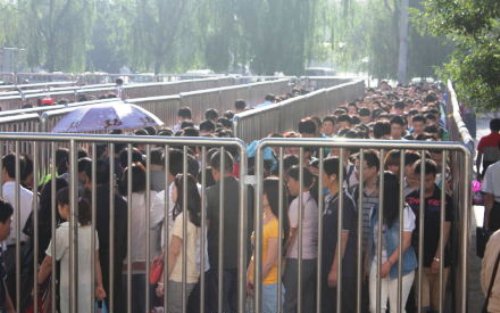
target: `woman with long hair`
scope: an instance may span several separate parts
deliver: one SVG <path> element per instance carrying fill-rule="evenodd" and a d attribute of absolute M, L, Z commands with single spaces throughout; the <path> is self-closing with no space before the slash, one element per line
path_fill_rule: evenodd
<path fill-rule="evenodd" d="M 377 281 L 377 252 L 380 247 L 382 250 L 382 255 L 380 263 L 381 295 L 380 301 L 381 311 L 385 312 L 387 308 L 387 302 L 389 301 L 391 313 L 395 312 L 405 312 L 405 306 L 414 278 L 417 265 L 417 260 L 415 252 L 411 244 L 412 233 L 415 228 L 416 216 L 406 203 L 400 212 L 400 201 L 398 189 L 399 185 L 398 178 L 391 172 L 384 172 L 384 198 L 382 207 L 376 206 L 372 209 L 370 216 L 370 240 L 368 257 L 370 270 L 369 281 L 369 286 L 370 312 L 376 312 L 376 307 L 377 299 L 376 295 Z M 397 307 L 398 287 L 398 272 L 399 252 L 400 246 L 402 250 L 402 271 L 401 275 L 402 283 L 402 288 L 401 307 L 399 311 Z M 399 217 L 403 213 L 403 237 L 400 239 L 400 228 Z M 378 218 L 379 210 L 382 210 L 382 225 L 378 226 Z M 382 237 L 382 242 L 378 242 L 378 237 L 379 227 L 381 227 Z"/>
<path fill-rule="evenodd" d="M 175 204 L 173 215 L 174 223 L 169 235 L 168 262 L 167 274 L 168 280 L 168 295 L 166 312 L 174 313 L 183 312 L 182 294 L 183 286 L 183 267 L 186 263 L 186 299 L 187 299 L 198 281 L 200 273 L 197 263 L 197 258 L 198 252 L 197 241 L 200 237 L 201 215 L 201 199 L 195 178 L 189 174 L 186 175 L 178 174 L 175 179 L 171 194 L 172 199 Z M 164 294 L 164 289 L 163 274 L 156 289 L 157 296 L 162 297 Z M 186 239 L 183 230 L 185 216 L 187 216 L 186 227 Z M 184 191 L 184 181 L 186 179 L 187 189 Z M 186 251 L 183 251 L 184 244 L 184 240 L 186 240 Z M 186 193 L 187 203 L 184 203 L 184 196 Z M 184 254 L 185 252 L 186 260 L 184 260 Z M 183 210 L 186 205 L 186 211 Z"/>
<path fill-rule="evenodd" d="M 282 230 L 283 238 L 279 239 L 279 202 L 280 204 L 279 194 L 281 186 L 277 177 L 269 177 L 264 180 L 263 188 L 262 203 L 263 212 L 262 219 L 263 223 L 262 238 L 262 275 L 263 279 L 262 298 L 262 313 L 272 313 L 277 311 L 277 306 L 283 304 L 283 298 L 277 304 L 277 296 L 281 283 L 281 276 L 278 272 L 278 264 L 279 260 L 278 249 L 279 245 L 286 242 L 289 230 L 288 221 L 286 217 L 282 220 Z M 253 255 L 247 271 L 248 285 L 249 290 L 252 291 L 254 286 L 254 267 L 255 261 Z M 281 194 L 285 195 L 285 191 Z"/>

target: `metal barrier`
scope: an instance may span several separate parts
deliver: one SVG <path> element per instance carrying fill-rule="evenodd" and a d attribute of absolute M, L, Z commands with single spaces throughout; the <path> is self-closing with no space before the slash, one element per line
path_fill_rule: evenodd
<path fill-rule="evenodd" d="M 163 261 L 164 303 L 171 300 L 168 296 L 171 287 L 169 278 L 170 262 L 178 262 L 182 259 L 180 280 L 177 301 L 181 302 L 182 312 L 187 312 L 187 301 L 193 282 L 188 280 L 188 266 L 192 266 L 191 259 L 196 258 L 195 272 L 199 274 L 200 287 L 199 303 L 201 312 L 205 312 L 207 256 L 207 221 L 204 217 L 214 209 L 218 213 L 220 225 L 224 225 L 224 211 L 238 212 L 237 233 L 229 236 L 237 236 L 237 281 L 234 288 L 238 290 L 239 312 L 243 312 L 245 289 L 246 251 L 249 239 L 247 235 L 247 187 L 243 180 L 235 181 L 237 193 L 226 194 L 226 184 L 232 183 L 226 179 L 220 179 L 218 192 L 207 189 L 208 176 L 208 150 L 216 147 L 220 155 L 220 168 L 224 169 L 229 159 L 222 157 L 231 150 L 239 164 L 240 177 L 246 177 L 246 152 L 244 143 L 237 139 L 88 135 L 68 135 L 21 133 L 0 133 L 0 141 L 13 148 L 1 147 L 0 156 L 12 152 L 17 161 L 21 157 L 20 144 L 31 145 L 34 173 L 38 173 L 40 168 L 46 166 L 52 178 L 57 177 L 56 150 L 61 145 L 70 147 L 69 154 L 67 183 L 69 187 L 69 239 L 67 252 L 57 250 L 59 246 L 54 242 L 68 237 L 59 235 L 60 230 L 56 228 L 56 188 L 60 188 L 55 179 L 48 180 L 36 174 L 33 179 L 33 186 L 38 186 L 43 180 L 50 191 L 42 190 L 42 197 L 47 195 L 50 203 L 38 203 L 38 197 L 33 196 L 30 208 L 21 207 L 28 205 L 25 201 L 21 202 L 20 162 L 16 162 L 13 193 L 0 188 L 0 197 L 10 200 L 14 208 L 32 211 L 32 235 L 27 242 L 21 242 L 21 231 L 25 225 L 20 214 L 14 215 L 12 244 L 16 247 L 15 295 L 13 301 L 18 309 L 27 295 L 38 295 L 41 287 L 38 277 L 39 270 L 56 273 L 56 262 L 47 263 L 38 256 L 46 250 L 41 241 L 40 234 L 49 234 L 52 242 L 48 249 L 50 255 L 55 256 L 65 254 L 68 268 L 61 266 L 61 299 L 69 304 L 69 312 L 78 313 L 78 302 L 87 301 L 89 305 L 84 312 L 95 312 L 95 289 L 101 286 L 96 261 L 89 261 L 87 267 L 80 262 L 85 257 L 80 249 L 89 249 L 90 260 L 96 260 L 96 252 L 100 255 L 100 267 L 107 283 L 102 285 L 106 292 L 109 312 L 134 312 L 131 307 L 139 297 L 143 300 L 143 312 L 150 312 L 152 305 L 148 275 L 153 257 Z M 201 200 L 198 207 L 201 212 L 193 211 L 192 194 L 184 193 L 181 201 L 170 193 L 173 185 L 188 191 L 188 179 L 183 179 L 181 186 L 174 184 L 174 179 L 179 179 L 179 175 L 186 178 L 188 173 L 199 173 Z M 193 234 L 188 228 L 188 218 L 181 219 L 182 237 L 181 250 L 173 261 L 171 257 L 171 234 L 178 225 L 174 221 L 180 212 L 185 216 L 197 216 L 201 223 Z M 155 172 L 163 177 L 163 192 L 152 192 L 152 177 L 153 173 L 151 153 L 153 148 L 162 148 L 165 153 L 162 170 Z M 85 193 L 80 190 L 77 151 L 81 147 L 87 147 L 93 162 L 84 172 L 91 175 L 85 179 Z M 224 263 L 221 257 L 217 267 L 209 268 L 214 272 L 219 296 L 211 301 L 221 304 L 224 285 L 223 275 Z M 144 155 L 144 177 L 134 171 L 132 147 L 141 144 Z M 114 157 L 120 146 L 126 147 L 126 169 L 117 184 L 116 179 L 119 160 Z M 87 225 L 77 223 L 84 194 L 90 207 L 92 221 Z M 238 207 L 232 206 L 228 208 L 223 200 L 214 207 L 213 202 L 219 195 L 222 200 L 228 195 L 232 197 L 239 196 Z M 21 258 L 21 248 L 29 245 L 35 252 L 32 262 Z M 218 240 L 219 256 L 225 255 L 224 226 L 220 227 Z M 52 275 L 51 284 L 52 312 L 56 312 L 56 279 Z M 47 145 L 50 163 L 45 165 L 41 160 L 41 145 Z M 90 299 L 80 298 L 79 289 L 89 289 Z M 145 284 L 137 286 L 137 271 L 142 274 Z M 103 156 L 97 154 L 98 146 L 107 148 L 108 153 Z M 191 247 L 192 237 L 199 242 L 199 248 Z M 124 198 L 117 193 L 117 185 L 123 187 Z M 187 153 L 191 150 L 197 153 L 197 162 L 193 158 Z M 134 182 L 142 176 L 145 182 L 139 186 Z M 32 282 L 24 284 L 26 276 L 32 275 Z M 180 155 L 170 152 L 172 148 L 181 149 Z M 39 312 L 39 302 L 34 301 L 34 311 Z M 83 241 L 81 233 L 91 235 Z M 30 192 L 22 190 L 23 198 Z M 42 217 L 50 220 L 40 224 Z M 165 230 L 156 238 L 162 226 Z M 93 235 L 98 230 L 98 239 Z M 123 289 L 120 283 L 123 274 Z M 4 166 L 0 158 L 0 168 Z M 140 262 L 142 271 L 137 268 Z M 218 313 L 224 309 L 219 306 Z"/>
<path fill-rule="evenodd" d="M 71 82 L 73 81 L 68 82 L 65 81 L 61 82 L 52 82 L 42 83 L 28 84 L 6 85 L 0 86 L 0 92 L 11 91 L 23 90 L 25 91 L 33 89 L 42 88 L 42 90 L 49 90 L 50 88 L 59 87 L 65 87 L 72 86 L 76 85 L 76 81 Z"/>
<path fill-rule="evenodd" d="M 308 77 L 301 77 L 302 82 L 307 90 L 317 90 L 334 86 L 350 82 L 357 79 L 357 77 L 352 77 L 330 76 L 310 76 Z"/>
<path fill-rule="evenodd" d="M 247 142 L 254 140 L 258 140 L 267 136 L 271 133 L 295 129 L 298 121 L 306 116 L 315 115 L 321 116 L 332 113 L 341 102 L 353 100 L 362 96 L 364 92 L 364 81 L 354 81 L 329 88 L 315 91 L 305 95 L 289 99 L 279 103 L 265 107 L 251 110 L 235 115 L 234 120 L 234 132 L 235 136 Z"/>
<path fill-rule="evenodd" d="M 211 88 L 216 88 L 235 84 L 236 80 L 231 77 L 225 77 L 221 78 L 213 78 L 174 82 L 125 85 L 123 87 L 124 98 L 128 98 L 154 96 L 161 96 L 177 94 L 184 91 Z M 20 95 L 0 97 L 0 106 L 5 110 L 16 109 L 20 107 L 27 101 L 38 99 L 48 96 L 52 98 L 56 101 L 63 99 L 77 102 L 80 96 L 92 97 L 97 98 L 105 96 L 111 93 L 116 93 L 116 85 L 101 87 L 99 84 L 97 88 L 73 88 L 65 90 L 59 90 L 36 93 L 24 93 Z"/>
<path fill-rule="evenodd" d="M 193 122 L 198 123 L 204 120 L 204 113 L 207 108 L 215 108 L 221 113 L 230 109 L 234 109 L 234 101 L 237 99 L 244 99 L 250 107 L 263 102 L 267 93 L 280 94 L 285 94 L 290 92 L 289 79 L 278 80 L 226 87 L 208 90 L 202 90 L 183 93 L 180 94 L 182 104 L 191 108 L 193 112 Z"/>
<path fill-rule="evenodd" d="M 470 151 L 463 144 L 452 142 L 375 141 L 357 140 L 291 139 L 266 138 L 258 143 L 256 157 L 255 228 L 255 239 L 256 247 L 254 253 L 255 293 L 254 304 L 256 313 L 261 312 L 262 302 L 277 304 L 276 312 L 282 312 L 282 294 L 281 283 L 276 284 L 277 293 L 265 296 L 262 293 L 263 286 L 262 267 L 264 251 L 262 250 L 263 226 L 263 216 L 264 174 L 269 172 L 264 167 L 263 151 L 267 147 L 277 152 L 279 187 L 285 185 L 286 174 L 284 170 L 284 149 L 291 147 L 299 147 L 298 213 L 298 236 L 294 237 L 298 243 L 297 296 L 297 312 L 313 312 L 308 308 L 303 310 L 301 305 L 304 292 L 311 292 L 316 295 L 316 303 L 315 312 L 322 312 L 322 288 L 325 288 L 325 278 L 329 274 L 324 272 L 323 256 L 327 251 L 323 250 L 324 216 L 337 213 L 337 243 L 331 247 L 337 258 L 336 311 L 341 312 L 345 307 L 342 301 L 348 301 L 348 307 L 355 308 L 357 312 L 364 312 L 367 308 L 362 304 L 362 300 L 367 298 L 362 277 L 365 270 L 361 257 L 365 252 L 362 235 L 366 226 L 363 215 L 364 209 L 357 209 L 357 226 L 350 229 L 348 239 L 353 234 L 358 236 L 354 243 L 357 257 L 356 276 L 347 278 L 343 274 L 342 253 L 338 253 L 339 238 L 343 236 L 345 209 L 344 196 L 347 192 L 343 187 L 345 180 L 344 167 L 351 149 L 360 149 L 359 159 L 359 177 L 364 177 L 365 152 L 369 149 L 376 149 L 379 153 L 380 169 L 384 169 L 384 156 L 387 151 L 395 149 L 401 152 L 399 180 L 399 207 L 399 238 L 403 238 L 403 209 L 406 203 L 403 196 L 404 184 L 404 151 L 415 150 L 421 152 L 421 161 L 425 162 L 425 151 L 442 151 L 442 164 L 447 164 L 449 154 L 460 160 L 462 171 L 452 178 L 458 187 L 452 191 L 458 195 L 458 202 L 454 202 L 455 223 L 459 231 L 456 239 L 459 252 L 457 263 L 452 262 L 452 269 L 458 273 L 456 279 L 451 278 L 450 288 L 455 292 L 451 310 L 444 311 L 446 305 L 444 300 L 446 288 L 444 275 L 445 245 L 438 245 L 437 260 L 442 260 L 439 264 L 438 286 L 439 298 L 439 312 L 448 312 L 463 313 L 467 312 L 467 297 L 468 261 L 467 257 L 471 201 L 469 183 L 471 179 L 472 157 Z M 304 160 L 305 151 L 312 148 L 319 152 L 319 166 L 317 170 L 318 213 L 317 218 L 318 239 L 317 243 L 318 251 L 315 259 L 317 272 L 311 277 L 315 282 L 315 290 L 302 290 L 302 269 L 305 263 L 301 256 L 305 216 L 303 194 L 310 189 L 304 182 L 304 173 L 306 164 Z M 324 161 L 326 157 L 323 148 L 331 148 L 338 149 L 338 167 L 335 176 L 337 197 L 333 197 L 338 205 L 337 211 L 326 213 L 323 201 L 325 194 L 324 176 L 325 172 Z M 397 296 L 397 313 L 404 310 L 402 291 L 403 251 L 400 244 L 387 259 L 391 268 L 397 266 L 398 291 Z M 385 312 L 380 308 L 386 306 L 381 301 L 381 285 L 382 245 L 377 245 L 375 279 L 376 284 L 369 296 L 375 301 L 375 312 Z M 414 230 L 418 235 L 418 268 L 423 269 L 424 233 L 424 193 L 419 193 L 419 201 L 415 209 L 422 213 L 417 216 L 419 228 Z M 279 238 L 283 238 L 282 222 L 286 215 L 288 202 L 282 199 L 284 191 L 280 189 L 279 196 L 276 190 L 274 195 L 267 194 L 267 202 L 271 203 L 270 196 L 279 198 L 279 214 L 273 212 L 279 223 Z M 446 194 L 443 188 L 439 194 L 440 204 L 440 218 L 439 237 L 444 238 L 445 204 Z M 422 312 L 422 289 L 423 271 L 419 270 L 415 277 L 417 294 L 417 311 Z M 380 170 L 378 176 L 378 208 L 384 207 L 384 171 Z M 278 240 L 278 258 L 275 265 L 279 274 L 282 269 L 282 241 Z M 347 299 L 342 297 L 343 291 L 347 290 L 348 284 L 354 284 L 356 292 Z M 363 192 L 358 192 L 358 197 L 353 199 L 358 208 L 363 208 L 364 199 Z M 425 167 L 422 167 L 419 177 L 421 191 L 425 188 Z M 375 242 L 382 243 L 382 227 L 377 227 Z M 375 216 L 380 226 L 383 222 L 382 209 Z M 397 261 L 391 262 L 390 258 L 397 252 Z M 446 165 L 439 171 L 444 178 Z M 364 191 L 364 182 L 362 178 L 359 189 Z M 369 236 L 375 235 L 370 231 Z M 287 288 L 285 297 L 289 292 Z"/>

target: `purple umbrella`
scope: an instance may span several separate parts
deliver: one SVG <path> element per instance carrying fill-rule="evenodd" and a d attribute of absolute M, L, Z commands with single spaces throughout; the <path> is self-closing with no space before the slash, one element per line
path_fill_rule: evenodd
<path fill-rule="evenodd" d="M 109 131 L 117 129 L 137 129 L 149 126 L 161 126 L 164 124 L 158 117 L 144 109 L 135 105 L 126 103 L 119 101 L 107 103 L 78 107 L 63 117 L 52 130 L 52 132 L 61 133 L 101 132 L 105 131 Z"/>

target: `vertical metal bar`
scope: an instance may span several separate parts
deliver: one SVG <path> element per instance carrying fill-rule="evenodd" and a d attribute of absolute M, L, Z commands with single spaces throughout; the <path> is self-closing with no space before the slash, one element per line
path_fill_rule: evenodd
<path fill-rule="evenodd" d="M 322 250 L 324 237 L 323 236 L 323 231 L 324 227 L 323 220 L 324 200 L 322 175 L 324 174 L 324 150 L 322 146 L 319 150 L 319 164 L 318 187 L 319 192 L 318 197 L 318 242 L 317 261 L 316 294 L 316 313 L 320 313 L 322 304 L 322 278 L 323 252 Z"/>
<path fill-rule="evenodd" d="M 403 231 L 404 217 L 403 219 L 405 205 L 404 190 L 404 176 L 405 154 L 405 150 L 401 150 L 400 153 L 399 191 L 399 226 L 400 240 L 398 254 L 398 282 L 397 299 L 397 303 L 398 307 L 396 312 L 400 313 L 403 311 L 402 304 L 402 274 L 403 240 Z"/>
<path fill-rule="evenodd" d="M 132 207 L 133 209 L 132 200 L 132 167 L 131 169 L 132 161 L 132 145 L 128 143 L 127 148 L 127 203 L 128 207 L 127 214 L 128 212 L 127 227 L 127 300 L 127 312 L 132 313 L 132 259 L 131 252 L 132 248 L 131 245 L 132 235 L 131 231 L 132 225 Z"/>
<path fill-rule="evenodd" d="M 254 284 L 255 288 L 255 313 L 261 313 L 262 303 L 262 276 L 261 278 L 262 270 L 262 228 L 263 228 L 261 216 L 262 216 L 262 205 L 263 183 L 263 166 L 262 147 L 258 146 L 256 154 L 256 170 L 257 182 L 256 189 L 254 221 L 255 229 L 255 256 L 254 260 L 255 266 Z"/>
<path fill-rule="evenodd" d="M 284 184 L 284 159 L 283 161 L 284 154 L 284 150 L 282 146 L 279 149 L 279 199 L 278 203 L 279 207 L 278 216 L 278 265 L 278 281 L 277 304 L 277 313 L 281 313 L 283 309 L 283 305 L 282 300 L 283 290 L 282 286 L 281 279 L 283 256 L 283 226 L 284 204 L 283 202 L 284 192 L 283 188 Z"/>
<path fill-rule="evenodd" d="M 336 312 L 342 312 L 342 302 L 342 253 L 341 242 L 343 222 L 344 198 L 344 148 L 340 148 L 339 159 L 338 184 L 339 182 L 338 208 L 337 233 L 337 237 L 336 250 L 339 252 L 337 256 L 338 257 L 337 262 L 337 295 Z"/>
<path fill-rule="evenodd" d="M 21 242 L 20 238 L 21 234 L 21 210 L 20 191 L 21 183 L 20 178 L 21 174 L 20 163 L 20 145 L 19 141 L 15 141 L 15 190 L 14 194 L 15 198 L 15 208 L 17 212 L 15 214 L 15 218 L 16 232 L 15 236 L 16 240 L 15 245 L 16 245 L 15 256 L 15 265 L 16 273 L 15 271 L 16 294 L 15 303 L 16 301 L 16 308 L 20 308 L 21 300 L 21 274 L 22 270 L 21 263 Z"/>
<path fill-rule="evenodd" d="M 440 234 L 439 236 L 441 244 L 439 247 L 439 256 L 440 260 L 439 265 L 439 312 L 444 312 L 444 264 L 445 260 L 444 251 L 445 247 L 444 236 L 445 210 L 446 210 L 446 169 L 447 151 L 442 149 L 441 178 L 441 190 L 440 199 L 441 203 L 440 212 Z M 462 253 L 466 254 L 466 251 L 462 251 Z"/>
<path fill-rule="evenodd" d="M 56 218 L 57 214 L 56 191 L 56 153 L 56 149 L 55 142 L 51 142 L 51 164 L 50 168 L 51 172 L 51 242 L 52 240 L 51 249 L 51 255 L 54 259 L 56 255 Z M 51 290 L 56 290 L 57 287 L 56 282 L 56 262 L 52 262 L 51 275 Z M 51 292 L 51 303 L 56 303 L 56 292 Z M 56 313 L 56 305 L 51 305 L 51 313 Z"/>
<path fill-rule="evenodd" d="M 240 217 L 239 251 L 239 269 L 238 276 L 239 274 L 238 283 L 239 283 L 238 290 L 238 309 L 239 313 L 244 313 L 246 276 L 247 260 L 248 229 L 247 192 L 247 187 L 245 184 L 244 179 L 247 174 L 247 159 L 244 147 L 240 147 L 240 212 L 239 219 Z"/>
<path fill-rule="evenodd" d="M 364 270 L 363 269 L 363 255 L 362 251 L 363 245 L 363 204 L 364 184 L 363 177 L 364 149 L 360 149 L 359 160 L 359 174 L 358 199 L 356 199 L 358 208 L 357 210 L 358 214 L 357 229 L 358 236 L 357 241 L 357 260 L 358 258 L 357 267 L 357 286 L 356 309 L 357 313 L 362 313 L 362 278 Z"/>
<path fill-rule="evenodd" d="M 383 220 L 384 196 L 384 165 L 383 163 L 385 151 L 382 149 L 379 156 L 379 202 L 378 206 L 377 237 L 377 247 L 376 278 L 376 312 L 381 313 L 382 302 L 381 296 L 382 278 L 380 273 L 382 262 L 382 244 L 383 236 L 382 238 Z"/>
<path fill-rule="evenodd" d="M 111 143 L 109 145 L 109 219 L 110 221 L 109 236 L 109 292 L 108 296 L 109 302 L 109 311 L 114 313 L 114 284 L 115 266 L 114 262 L 115 256 L 115 240 L 118 238 L 115 238 L 115 175 L 114 171 L 115 165 L 115 144 Z M 119 264 L 120 271 L 119 275 L 121 275 L 122 269 L 121 263 Z M 106 260 L 101 261 L 105 262 Z"/>
<path fill-rule="evenodd" d="M 224 184 L 226 172 L 225 171 L 225 151 L 224 147 L 220 147 L 220 178 L 219 185 L 220 183 L 219 196 L 219 236 L 218 240 L 219 245 L 218 249 L 218 312 L 222 313 L 224 309 L 223 306 L 223 285 L 224 283 L 223 278 L 224 260 L 223 262 L 224 232 Z"/>
<path fill-rule="evenodd" d="M 91 248 L 91 295 L 95 295 L 95 288 L 96 272 L 95 259 L 96 261 L 95 250 L 96 245 L 95 243 L 96 235 L 95 237 L 96 229 L 96 207 L 97 203 L 96 190 L 96 176 L 97 174 L 96 169 L 97 155 L 96 150 L 96 146 L 95 141 L 92 145 L 92 152 L 91 181 L 92 185 L 91 190 Z M 92 306 L 91 312 L 95 312 L 95 306 Z"/>
<path fill-rule="evenodd" d="M 423 289 L 422 282 L 424 273 L 423 260 L 424 247 L 423 246 L 424 237 L 425 207 L 425 174 L 425 160 L 426 162 L 425 150 L 421 150 L 420 176 L 420 180 L 419 203 L 419 225 L 418 252 L 418 285 L 417 283 L 418 291 L 418 297 L 417 308 L 418 312 L 422 312 L 422 295 Z"/>
<path fill-rule="evenodd" d="M 70 240 L 69 249 L 70 253 L 69 264 L 69 269 L 70 297 L 69 295 L 70 312 L 77 313 L 78 311 L 78 260 L 78 185 L 77 176 L 78 170 L 77 165 L 77 146 L 75 141 L 73 138 L 70 142 L 70 164 L 71 168 L 70 173 L 70 202 L 71 214 L 69 222 L 70 230 Z"/>
<path fill-rule="evenodd" d="M 36 274 L 38 273 L 39 253 L 39 215 L 38 198 L 36 195 L 37 189 L 39 182 L 39 155 L 38 151 L 39 144 L 36 140 L 33 143 L 33 203 L 32 201 L 33 215 L 34 241 L 33 254 L 34 259 L 33 264 L 33 270 L 34 276 L 33 283 L 34 281 L 33 290 L 33 294 L 38 296 L 38 279 Z M 38 301 L 33 301 L 34 312 L 38 312 Z"/>
<path fill-rule="evenodd" d="M 471 190 L 467 185 L 462 185 L 463 191 L 463 196 L 462 203 L 463 203 L 461 233 L 461 251 L 468 251 L 469 239 L 468 237 L 469 233 L 470 216 L 471 212 L 470 208 L 472 204 L 470 194 Z M 460 304 L 460 312 L 463 313 L 467 312 L 467 304 L 468 296 L 467 292 L 468 274 L 468 253 L 462 253 L 460 261 L 462 265 L 459 269 L 461 275 Z M 470 152 L 464 149 L 463 151 L 464 165 L 464 181 L 469 182 L 472 178 L 472 158 Z"/>
<path fill-rule="evenodd" d="M 206 234 L 207 229 L 206 220 L 206 181 L 207 177 L 206 172 L 207 164 L 206 147 L 204 146 L 202 147 L 201 160 L 201 214 L 202 218 L 201 223 L 200 255 L 200 313 L 205 313 L 205 268 Z"/>
<path fill-rule="evenodd" d="M 145 210 L 146 218 L 146 253 L 145 257 L 146 262 L 145 264 L 146 268 L 145 272 L 147 276 L 150 272 L 151 246 L 151 224 L 150 220 L 151 202 L 151 145 L 147 143 L 146 148 L 146 181 L 145 202 L 146 206 Z M 145 287 L 145 311 L 148 312 L 150 311 L 150 284 L 146 282 Z"/>
<path fill-rule="evenodd" d="M 182 255 L 183 259 L 182 270 L 182 312 L 185 313 L 187 312 L 187 294 L 186 290 L 187 282 L 187 245 L 188 235 L 187 231 L 189 215 L 187 204 L 188 199 L 187 195 L 188 187 L 188 154 L 187 145 L 184 145 L 183 148 L 183 246 Z"/>
<path fill-rule="evenodd" d="M 303 278 L 302 272 L 303 260 L 302 256 L 303 240 L 303 223 L 302 223 L 304 212 L 303 198 L 304 186 L 304 167 L 303 163 L 304 153 L 304 148 L 300 146 L 299 151 L 299 193 L 298 198 L 299 202 L 298 223 L 298 239 L 297 237 L 298 245 L 298 277 L 297 281 L 298 286 L 297 291 L 298 291 L 297 312 L 302 313 L 302 282 Z"/>
<path fill-rule="evenodd" d="M 168 253 L 170 245 L 169 243 L 170 227 L 169 221 L 170 203 L 170 188 L 173 182 L 168 182 L 168 178 L 165 187 L 164 197 L 164 219 L 163 223 L 164 227 L 164 247 L 163 251 L 164 263 L 163 279 L 164 283 L 164 290 L 163 303 L 167 303 L 168 299 L 168 270 L 164 270 L 169 268 Z M 164 165 L 165 177 L 169 177 L 170 172 L 169 169 L 170 160 L 169 155 L 169 146 L 165 144 L 165 156 Z"/>

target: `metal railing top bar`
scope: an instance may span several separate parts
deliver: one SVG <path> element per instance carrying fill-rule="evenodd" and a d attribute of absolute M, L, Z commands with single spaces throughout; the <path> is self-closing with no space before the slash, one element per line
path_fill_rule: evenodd
<path fill-rule="evenodd" d="M 72 86 L 77 84 L 77 81 L 63 81 L 59 82 L 50 82 L 44 83 L 22 84 L 12 84 L 1 86 L 0 87 L 0 91 L 8 89 L 13 90 L 19 89 L 23 89 L 40 88 L 40 87 L 45 88 L 53 87 L 68 86 Z"/>
<path fill-rule="evenodd" d="M 460 139 L 470 148 L 474 149 L 474 140 L 470 134 L 460 114 L 460 110 L 457 98 L 456 92 L 455 92 L 451 81 L 448 81 L 448 89 L 450 93 L 450 97 L 449 101 L 451 102 L 451 112 L 448 112 L 448 114 L 451 114 L 454 121 L 461 137 Z M 457 137 L 453 139 L 458 139 Z"/>
<path fill-rule="evenodd" d="M 158 96 L 150 97 L 138 98 L 128 99 L 124 101 L 128 103 L 138 104 L 148 102 L 160 101 L 169 100 L 180 99 L 180 96 L 178 95 L 167 95 L 165 96 Z"/>
<path fill-rule="evenodd" d="M 330 138 L 265 138 L 260 141 L 258 147 L 273 146 L 277 145 L 284 146 L 297 146 L 306 147 L 323 146 L 345 148 L 377 149 L 420 150 L 431 150 L 435 149 L 444 150 L 458 150 L 464 152 L 467 156 L 471 155 L 467 146 L 462 143 L 453 141 L 417 141 L 419 142 L 403 140 L 369 140 L 341 138 L 332 139 Z"/>
<path fill-rule="evenodd" d="M 269 83 L 269 81 L 265 82 L 259 82 L 241 85 L 228 86 L 199 90 L 192 91 L 180 93 L 181 97 L 185 96 L 196 95 L 205 93 L 216 92 L 221 92 L 223 91 L 236 89 L 244 87 L 249 88 L 262 85 L 265 85 Z M 279 82 L 287 82 L 290 80 L 288 79 L 281 79 L 277 80 L 273 80 L 272 82 L 278 83 Z"/>
<path fill-rule="evenodd" d="M 41 117 L 37 114 L 35 113 L 31 113 L 29 114 L 15 115 L 0 117 L 0 125 L 3 124 L 17 122 L 19 121 L 24 122 L 31 120 L 39 120 L 40 118 Z"/>
<path fill-rule="evenodd" d="M 7 132 L 2 132 L 0 135 L 1 140 L 26 141 L 41 141 L 64 142 L 71 140 L 78 142 L 114 143 L 125 143 L 129 144 L 138 143 L 146 144 L 193 145 L 206 145 L 227 146 L 236 145 L 246 150 L 246 146 L 244 142 L 237 138 L 217 138 L 215 141 L 214 138 L 196 137 L 184 137 L 178 136 L 174 137 L 154 136 L 115 135 L 85 134 L 70 134 L 48 133 L 29 133 Z"/>

